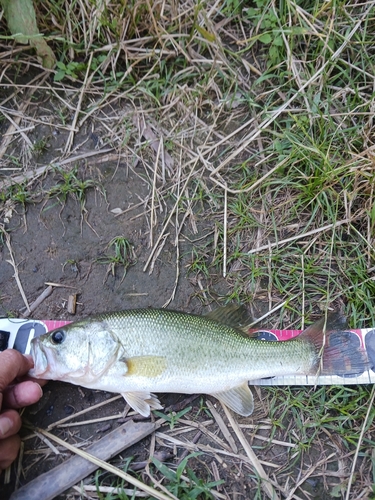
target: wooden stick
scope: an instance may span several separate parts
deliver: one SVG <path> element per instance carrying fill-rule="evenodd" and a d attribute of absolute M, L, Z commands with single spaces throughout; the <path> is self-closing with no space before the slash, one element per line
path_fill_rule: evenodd
<path fill-rule="evenodd" d="M 19 277 L 17 266 L 15 262 L 11 245 L 10 241 L 10 237 L 8 233 L 4 232 L 6 240 L 6 244 L 10 255 L 10 260 L 5 260 L 13 267 L 14 271 L 14 277 L 15 279 L 21 295 L 27 309 L 27 312 L 31 313 L 29 305 L 24 291 Z"/>
<path fill-rule="evenodd" d="M 53 286 L 48 286 L 31 305 L 30 304 L 29 310 L 22 314 L 23 317 L 29 317 L 32 312 L 51 294 L 53 290 Z"/>
<path fill-rule="evenodd" d="M 12 494 L 11 500 L 51 500 L 93 472 L 99 466 L 107 469 L 112 466 L 103 461 L 108 460 L 125 449 L 131 446 L 150 434 L 155 430 L 156 425 L 152 423 L 136 423 L 129 421 L 108 434 L 97 442 L 89 446 L 86 452 L 77 448 L 49 433 L 40 429 L 37 430 L 49 438 L 54 440 L 77 454 L 53 469 L 39 476 L 28 483 Z M 152 488 L 148 487 L 148 493 L 151 493 L 156 498 L 170 499 L 164 495 L 162 496 Z M 133 480 L 133 485 L 136 480 L 137 482 L 136 486 L 142 489 L 147 487 L 131 476 L 127 475 Z M 86 454 L 87 458 L 83 458 Z"/>

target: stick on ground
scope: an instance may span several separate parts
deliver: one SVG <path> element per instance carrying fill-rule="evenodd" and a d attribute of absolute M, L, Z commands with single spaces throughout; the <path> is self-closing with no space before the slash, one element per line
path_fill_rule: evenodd
<path fill-rule="evenodd" d="M 95 464 L 77 455 L 66 461 L 53 469 L 41 475 L 28 483 L 12 494 L 11 500 L 51 500 L 93 472 L 97 467 Z M 108 460 L 125 449 L 139 441 L 153 432 L 156 427 L 154 423 L 136 423 L 130 421 L 111 432 L 101 439 L 87 448 L 86 452 L 103 460 Z"/>

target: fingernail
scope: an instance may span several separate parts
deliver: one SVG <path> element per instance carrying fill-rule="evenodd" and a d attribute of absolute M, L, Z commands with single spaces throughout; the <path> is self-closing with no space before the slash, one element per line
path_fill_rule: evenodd
<path fill-rule="evenodd" d="M 0 415 L 0 437 L 4 437 L 12 428 L 13 426 L 13 422 L 7 417 L 1 417 Z"/>
<path fill-rule="evenodd" d="M 38 383 L 35 382 L 34 384 L 39 388 L 40 394 L 40 399 L 43 395 L 43 391 L 41 387 Z"/>

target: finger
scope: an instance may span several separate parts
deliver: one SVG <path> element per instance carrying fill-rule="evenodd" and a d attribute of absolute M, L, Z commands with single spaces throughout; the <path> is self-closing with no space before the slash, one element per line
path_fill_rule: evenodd
<path fill-rule="evenodd" d="M 19 435 L 15 435 L 0 441 L 0 471 L 5 469 L 11 465 L 11 464 L 17 457 L 20 446 L 21 441 Z"/>
<path fill-rule="evenodd" d="M 41 387 L 48 383 L 48 380 L 38 379 L 34 377 L 31 377 L 27 375 L 24 376 L 18 377 L 17 378 L 17 382 L 21 382 L 30 381 L 38 383 Z"/>
<path fill-rule="evenodd" d="M 14 385 L 7 388 L 4 392 L 3 403 L 3 407 L 16 409 L 36 403 L 42 397 L 43 393 L 41 387 L 38 383 L 31 381 L 25 381 Z"/>
<path fill-rule="evenodd" d="M 30 357 L 26 357 L 17 351 L 13 349 L 7 349 L 0 353 L 0 364 L 1 368 L 0 379 L 0 392 L 2 392 L 15 378 L 26 374 L 33 366 L 33 362 Z"/>
<path fill-rule="evenodd" d="M 14 410 L 7 410 L 0 414 L 0 441 L 13 435 L 17 433 L 20 429 L 22 424 L 20 416 L 18 412 Z"/>

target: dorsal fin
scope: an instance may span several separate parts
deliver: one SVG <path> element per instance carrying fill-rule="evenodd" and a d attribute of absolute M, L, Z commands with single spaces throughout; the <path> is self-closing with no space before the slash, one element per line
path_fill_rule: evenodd
<path fill-rule="evenodd" d="M 249 325 L 253 322 L 253 319 L 249 313 L 245 306 L 241 305 L 231 304 L 227 305 L 219 308 L 207 314 L 206 317 L 226 325 L 230 327 L 235 328 L 244 332 L 247 333 Z"/>

